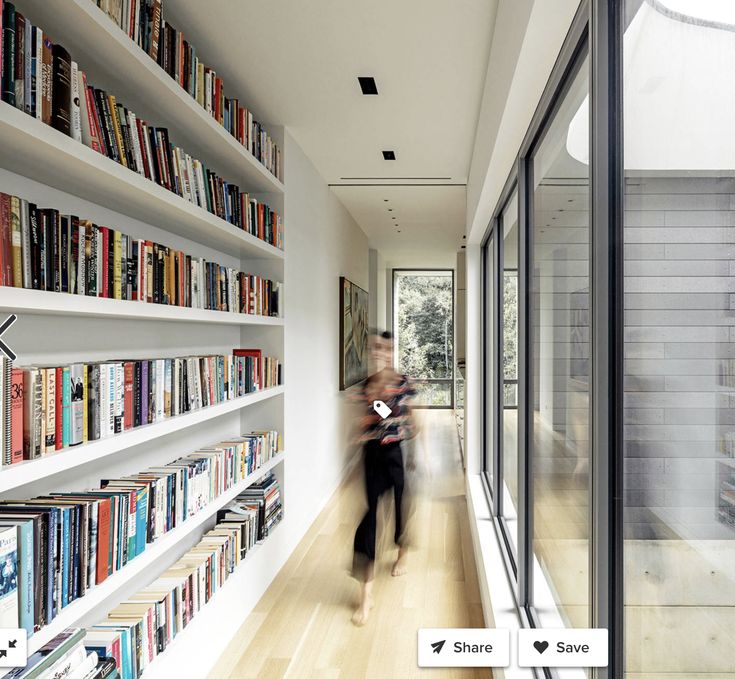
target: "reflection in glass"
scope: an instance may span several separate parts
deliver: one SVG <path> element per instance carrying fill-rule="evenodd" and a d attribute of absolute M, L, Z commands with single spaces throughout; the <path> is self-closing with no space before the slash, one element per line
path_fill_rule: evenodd
<path fill-rule="evenodd" d="M 569 124 L 588 93 L 588 68 L 586 60 L 571 84 L 533 156 L 533 175 L 532 256 L 530 282 L 531 365 L 533 389 L 528 407 L 532 409 L 533 447 L 532 473 L 533 495 L 533 547 L 534 561 L 533 602 L 541 627 L 589 627 L 589 463 L 589 397 L 590 389 L 589 340 L 589 172 L 587 166 L 570 155 L 566 143 Z"/>
<path fill-rule="evenodd" d="M 735 56 L 734 3 L 709 0 L 660 0 L 656 3 L 625 0 L 629 24 L 624 35 L 625 239 L 624 276 L 625 300 L 625 573 L 626 677 L 735 678 L 735 311 L 735 138 L 732 121 L 735 81 L 729 76 Z"/>
<path fill-rule="evenodd" d="M 503 432 L 502 451 L 503 481 L 503 514 L 507 531 L 513 546 L 517 549 L 518 535 L 517 515 L 518 497 L 518 431 L 517 387 L 518 369 L 517 325 L 518 311 L 518 212 L 517 193 L 514 193 L 501 216 L 500 225 L 503 235 L 503 277 L 501 331 L 503 352 L 502 360 L 503 380 L 503 408 L 502 412 Z"/>

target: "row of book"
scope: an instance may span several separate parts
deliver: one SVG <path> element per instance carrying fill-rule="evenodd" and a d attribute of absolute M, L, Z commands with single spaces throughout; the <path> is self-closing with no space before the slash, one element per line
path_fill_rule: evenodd
<path fill-rule="evenodd" d="M 109 437 L 142 426 L 211 406 L 281 383 L 280 363 L 277 359 L 263 356 L 259 349 L 235 349 L 232 355 L 195 356 L 82 363 L 62 366 L 13 368 L 7 357 L 0 359 L 0 393 L 3 399 L 0 414 L 0 441 L 2 445 L 2 464 L 7 465 L 38 458 L 62 449 Z"/>
<path fill-rule="evenodd" d="M 260 500 L 244 493 L 218 514 L 215 528 L 206 533 L 200 542 L 154 582 L 113 609 L 104 621 L 87 629 L 86 647 L 89 651 L 115 658 L 122 679 L 137 679 L 153 660 L 164 651 L 173 640 L 220 589 L 252 547 L 268 535 L 263 525 L 263 514 Z M 271 499 L 269 531 L 281 520 L 283 513 L 278 484 L 272 474 L 253 487 L 253 493 L 268 493 Z"/>
<path fill-rule="evenodd" d="M 162 0 L 96 0 L 96 4 L 113 19 L 122 30 L 133 40 L 221 125 L 256 157 L 277 178 L 282 179 L 282 162 L 280 149 L 259 122 L 254 119 L 252 113 L 235 98 L 225 97 L 223 78 L 217 76 L 216 71 L 201 61 L 194 46 L 186 40 L 184 34 L 165 20 Z"/>
<path fill-rule="evenodd" d="M 69 293 L 90 296 L 277 317 L 281 308 L 281 283 L 206 260 L 149 240 L 136 239 L 117 230 L 48 208 L 42 208 L 18 196 L 0 193 L 0 285 Z"/>
<path fill-rule="evenodd" d="M 95 651 L 89 651 L 85 645 L 86 630 L 70 628 L 63 631 L 30 656 L 25 667 L 16 668 L 2 675 L 2 679 L 119 679 L 120 673 L 115 659 L 108 656 L 101 656 Z"/>
<path fill-rule="evenodd" d="M 53 43 L 41 29 L 32 25 L 6 0 L 0 0 L 2 21 L 2 99 L 98 152 L 219 217 L 245 230 L 254 226 L 248 224 L 250 209 L 249 195 L 238 186 L 220 177 L 203 163 L 172 143 L 167 129 L 150 125 L 118 102 L 115 96 L 87 83 L 86 75 L 62 45 Z M 282 248 L 282 238 L 272 237 L 270 242 Z M 278 223 L 278 214 L 271 217 Z"/>
<path fill-rule="evenodd" d="M 25 628 L 30 636 L 55 619 L 63 609 L 125 566 L 163 535 L 180 526 L 218 497 L 254 472 L 279 451 L 280 439 L 276 430 L 248 434 L 204 448 L 164 465 L 149 468 L 137 474 L 115 479 L 103 479 L 98 489 L 50 494 L 28 500 L 8 500 L 0 502 L 0 580 L 0 628 Z"/>

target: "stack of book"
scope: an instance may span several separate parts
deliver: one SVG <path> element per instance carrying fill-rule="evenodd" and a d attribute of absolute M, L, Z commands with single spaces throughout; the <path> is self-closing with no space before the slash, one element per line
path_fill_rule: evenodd
<path fill-rule="evenodd" d="M 9 628 L 23 627 L 31 634 L 48 624 L 67 606 L 144 552 L 149 544 L 181 525 L 218 497 L 254 472 L 279 451 L 280 439 L 276 430 L 251 433 L 204 448 L 164 465 L 122 478 L 101 480 L 100 489 L 50 494 L 25 501 L 11 500 L 0 502 L 0 558 L 4 564 L 2 593 L 0 597 L 0 627 Z"/>
<path fill-rule="evenodd" d="M 25 667 L 13 669 L 9 673 L 2 675 L 2 679 L 119 679 L 120 675 L 115 659 L 109 656 L 100 655 L 95 651 L 88 651 L 85 646 L 85 629 L 66 629 L 30 656 Z"/>
<path fill-rule="evenodd" d="M 108 298 L 259 315 L 279 316 L 282 287 L 280 283 L 197 257 L 148 240 L 134 238 L 117 230 L 48 208 L 41 208 L 22 198 L 0 192 L 0 285 Z"/>
<path fill-rule="evenodd" d="M 171 142 L 167 129 L 149 124 L 138 117 L 119 102 L 114 95 L 88 84 L 85 74 L 63 46 L 53 43 L 41 28 L 34 26 L 6 0 L 0 0 L 2 23 L 1 93 L 3 101 L 39 119 L 65 134 L 226 221 L 247 231 L 251 208 L 249 194 L 207 168 L 205 163 L 193 157 Z M 269 242 L 282 248 L 282 239 L 276 234 Z M 278 224 L 278 215 L 272 217 Z"/>
<path fill-rule="evenodd" d="M 7 358 L 0 357 L 0 438 L 3 465 L 39 458 L 61 449 L 113 436 L 131 429 L 210 406 L 280 384 L 280 362 L 254 349 L 236 349 L 233 355 L 203 356 L 81 363 L 63 366 L 13 368 Z"/>
<path fill-rule="evenodd" d="M 218 512 L 218 520 L 225 520 L 233 515 L 233 509 L 241 511 L 252 510 L 257 511 L 259 519 L 258 524 L 259 529 L 258 539 L 261 540 L 268 536 L 270 531 L 283 519 L 283 511 L 280 494 L 280 488 L 273 474 L 269 474 L 259 482 L 251 485 L 239 495 L 234 501 L 231 508 Z"/>
<path fill-rule="evenodd" d="M 254 120 L 252 113 L 235 98 L 225 97 L 223 79 L 218 77 L 215 71 L 200 60 L 195 48 L 185 39 L 184 34 L 166 21 L 161 0 L 96 0 L 97 6 L 107 13 L 124 32 L 133 40 L 221 125 L 256 157 L 277 178 L 282 179 L 282 166 L 281 151 L 258 121 Z"/>
<path fill-rule="evenodd" d="M 188 624 L 220 588 L 249 551 L 264 535 L 260 522 L 259 508 L 238 501 L 222 513 L 214 529 L 205 534 L 200 543 L 149 586 L 112 610 L 104 621 L 87 629 L 87 649 L 116 658 L 122 676 L 136 679 Z"/>

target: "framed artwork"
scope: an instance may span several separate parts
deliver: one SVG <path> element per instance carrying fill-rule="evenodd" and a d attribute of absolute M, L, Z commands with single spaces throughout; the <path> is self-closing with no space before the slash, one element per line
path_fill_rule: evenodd
<path fill-rule="evenodd" d="M 368 373 L 368 293 L 344 277 L 340 277 L 340 390 L 344 390 L 365 379 Z"/>

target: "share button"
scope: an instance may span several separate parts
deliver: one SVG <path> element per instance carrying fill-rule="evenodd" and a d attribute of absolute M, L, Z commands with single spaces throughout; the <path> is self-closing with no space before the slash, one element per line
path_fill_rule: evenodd
<path fill-rule="evenodd" d="M 507 667 L 509 663 L 509 631 L 505 629 L 465 628 L 439 628 L 433 629 L 426 628 L 418 630 L 418 667 Z"/>

